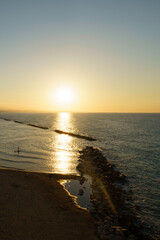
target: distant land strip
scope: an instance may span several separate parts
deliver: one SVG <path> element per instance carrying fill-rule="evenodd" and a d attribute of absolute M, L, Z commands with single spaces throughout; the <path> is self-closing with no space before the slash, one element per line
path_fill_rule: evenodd
<path fill-rule="evenodd" d="M 96 139 L 91 137 L 78 134 L 67 132 L 59 130 L 52 130 L 55 132 L 59 134 L 63 134 L 73 137 L 84 139 L 90 141 L 96 141 Z M 33 127 L 42 129 L 49 130 L 49 128 L 47 127 L 37 125 L 33 124 L 27 124 L 23 122 L 15 120 L 12 120 L 7 118 L 3 118 L 1 117 L 0 119 L 7 121 L 11 121 L 19 124 L 23 124 Z"/>

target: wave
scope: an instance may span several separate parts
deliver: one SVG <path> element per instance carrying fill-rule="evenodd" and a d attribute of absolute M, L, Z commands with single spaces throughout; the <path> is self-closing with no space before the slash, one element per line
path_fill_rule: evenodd
<path fill-rule="evenodd" d="M 36 163 L 29 161 L 20 161 L 12 160 L 8 159 L 10 160 L 2 158 L 1 157 L 1 161 L 6 162 L 20 163 L 25 163 L 29 164 L 27 163 L 35 164 L 36 164 Z"/>

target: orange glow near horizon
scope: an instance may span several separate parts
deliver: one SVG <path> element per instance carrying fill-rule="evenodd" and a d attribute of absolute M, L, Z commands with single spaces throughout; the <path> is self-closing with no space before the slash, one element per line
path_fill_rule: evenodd
<path fill-rule="evenodd" d="M 25 112 L 60 112 L 101 113 L 160 113 L 160 105 L 158 87 L 154 93 L 154 100 L 151 94 L 147 99 L 148 94 L 149 95 L 148 91 L 144 92 L 142 96 L 139 92 L 141 91 L 140 86 L 137 92 L 135 88 L 135 90 L 131 95 L 127 90 L 123 92 L 118 88 L 114 90 L 110 88 L 109 84 L 104 88 L 100 85 L 95 86 L 87 82 L 87 78 L 86 80 L 80 84 L 74 84 L 73 78 L 74 80 L 75 78 L 74 74 L 69 78 L 73 80 L 60 84 L 57 83 L 43 86 L 39 86 L 39 88 L 31 88 L 27 95 L 23 94 L 23 101 L 21 101 L 21 96 L 16 94 L 12 97 L 13 92 L 10 93 L 8 97 L 13 98 L 13 101 L 9 101 L 9 100 L 5 102 L 1 101 L 0 106 L 0 111 Z M 83 74 L 82 77 L 77 80 L 83 79 Z"/>

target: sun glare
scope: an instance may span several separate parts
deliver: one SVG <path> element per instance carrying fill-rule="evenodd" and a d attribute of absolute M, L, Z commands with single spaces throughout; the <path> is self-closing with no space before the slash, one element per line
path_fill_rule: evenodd
<path fill-rule="evenodd" d="M 72 105 L 75 99 L 75 93 L 72 88 L 65 86 L 63 87 L 61 87 L 54 92 L 53 97 L 57 104 L 57 105 L 64 106 L 68 106 Z"/>
<path fill-rule="evenodd" d="M 72 97 L 72 93 L 71 89 L 67 88 L 64 88 L 60 89 L 57 95 L 59 101 L 63 103 L 64 101 L 64 103 L 66 102 L 68 102 L 66 103 L 71 102 L 73 95 Z"/>

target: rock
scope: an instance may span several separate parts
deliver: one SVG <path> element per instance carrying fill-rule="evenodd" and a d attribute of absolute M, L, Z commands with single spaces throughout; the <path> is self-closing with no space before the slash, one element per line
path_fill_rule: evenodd
<path fill-rule="evenodd" d="M 103 240 L 116 240 L 115 236 L 113 234 L 109 234 L 109 235 L 102 232 L 100 235 L 100 239 Z"/>
<path fill-rule="evenodd" d="M 119 177 L 121 182 L 123 183 L 127 182 L 127 178 L 124 174 L 120 174 L 120 176 Z"/>
<path fill-rule="evenodd" d="M 83 189 L 79 189 L 79 193 L 78 194 L 82 196 L 84 192 L 84 190 Z"/>
<path fill-rule="evenodd" d="M 126 186 L 127 181 L 127 177 L 118 170 L 114 164 L 108 162 L 108 161 L 103 155 L 100 150 L 92 147 L 87 147 L 81 151 L 80 150 L 79 164 L 77 168 L 81 175 L 87 174 L 92 177 L 92 193 L 90 197 L 92 204 L 92 208 L 89 213 L 92 214 L 96 221 L 97 228 L 97 232 L 101 240 L 135 240 L 137 239 L 134 234 L 139 234 L 136 232 L 141 229 L 140 222 L 136 225 L 138 219 L 136 210 L 138 210 L 137 205 L 134 210 L 132 205 L 130 203 L 132 200 L 132 192 L 126 191 L 124 187 Z M 79 191 L 79 195 L 83 195 L 84 191 L 81 188 Z M 113 211 L 115 207 L 116 211 Z"/>
<path fill-rule="evenodd" d="M 96 213 L 96 209 L 91 209 L 90 212 L 91 215 L 95 215 Z"/>
<path fill-rule="evenodd" d="M 116 229 L 115 231 L 115 235 L 119 236 L 123 238 L 124 238 L 124 233 L 120 230 L 122 229 Z"/>
<path fill-rule="evenodd" d="M 111 234 L 107 236 L 104 240 L 116 240 L 116 236 L 113 234 Z"/>
<path fill-rule="evenodd" d="M 126 239 L 129 240 L 137 240 L 137 237 L 134 235 L 128 235 L 130 236 Z"/>
<path fill-rule="evenodd" d="M 106 234 L 113 234 L 113 229 L 107 226 L 105 226 L 105 230 Z"/>
<path fill-rule="evenodd" d="M 137 205 L 135 205 L 134 208 L 139 211 L 140 209 L 141 208 Z"/>

